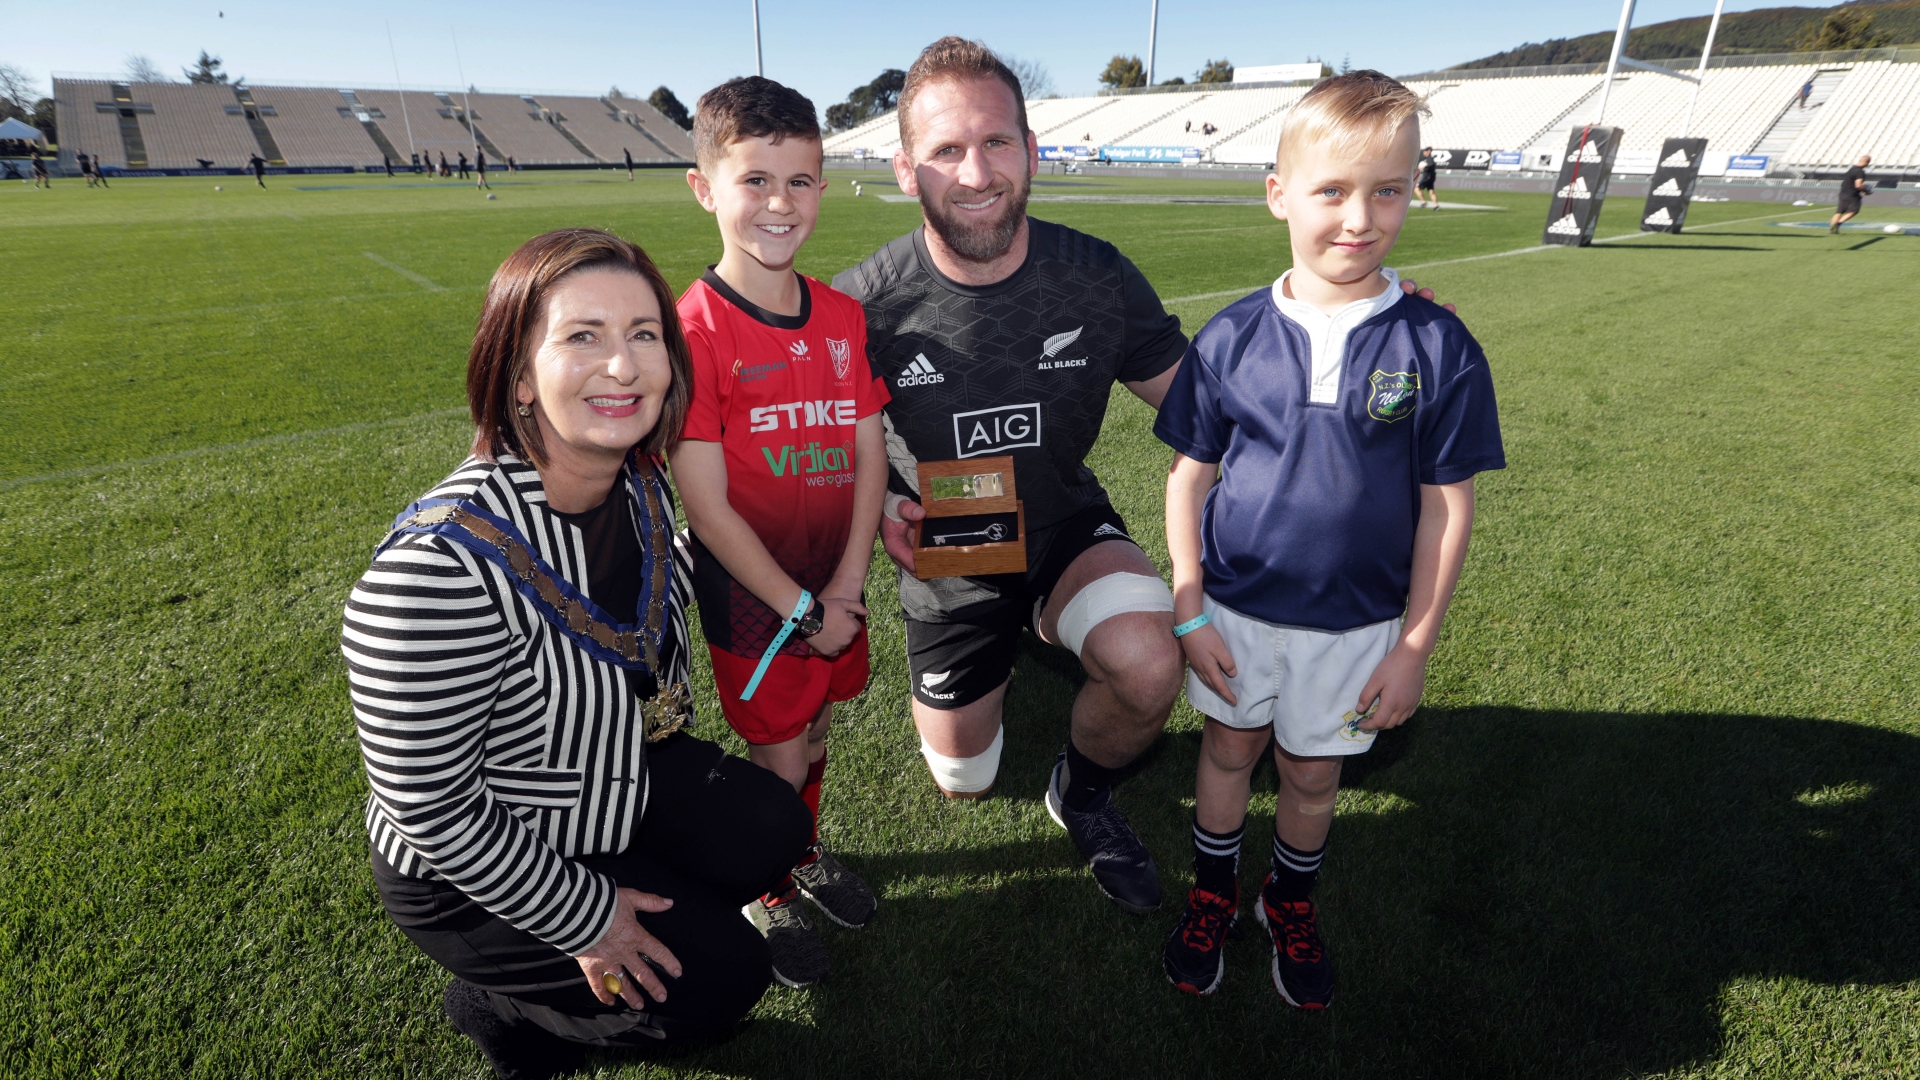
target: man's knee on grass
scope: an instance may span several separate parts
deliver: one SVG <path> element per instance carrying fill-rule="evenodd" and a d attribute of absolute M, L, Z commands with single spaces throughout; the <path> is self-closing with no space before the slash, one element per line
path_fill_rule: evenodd
<path fill-rule="evenodd" d="M 1102 685 L 1121 708 L 1141 718 L 1164 717 L 1179 693 L 1184 671 L 1184 656 L 1170 630 L 1170 616 L 1159 612 L 1129 612 L 1111 617 L 1095 626 L 1087 636 L 1080 658 L 1090 680 Z"/>

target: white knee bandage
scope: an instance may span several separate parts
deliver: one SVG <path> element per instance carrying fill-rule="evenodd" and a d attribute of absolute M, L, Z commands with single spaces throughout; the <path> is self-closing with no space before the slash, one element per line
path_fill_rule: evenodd
<path fill-rule="evenodd" d="M 1079 656 L 1086 637 L 1096 625 L 1116 615 L 1135 611 L 1172 612 L 1174 607 L 1171 591 L 1160 577 L 1121 572 L 1100 577 L 1080 590 L 1066 606 L 1057 624 L 1058 642 Z"/>
<path fill-rule="evenodd" d="M 991 744 L 985 752 L 969 758 L 949 757 L 935 752 L 923 739 L 920 749 L 938 785 L 946 791 L 958 794 L 968 794 L 987 790 L 995 782 L 1004 744 L 1004 727 L 998 729 Z"/>

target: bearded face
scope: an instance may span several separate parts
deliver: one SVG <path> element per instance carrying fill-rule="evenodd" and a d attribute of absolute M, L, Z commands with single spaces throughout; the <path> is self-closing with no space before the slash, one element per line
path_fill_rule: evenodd
<path fill-rule="evenodd" d="M 1011 177 L 995 173 L 992 184 L 984 192 L 955 185 L 937 194 L 922 186 L 920 200 L 926 222 L 938 235 L 948 249 L 960 257 L 974 262 L 990 262 L 1004 256 L 1010 248 L 1026 213 L 1031 180 L 1023 171 Z"/>

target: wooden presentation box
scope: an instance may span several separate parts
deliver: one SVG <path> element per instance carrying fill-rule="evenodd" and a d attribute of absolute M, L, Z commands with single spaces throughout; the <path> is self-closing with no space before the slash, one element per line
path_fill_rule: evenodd
<path fill-rule="evenodd" d="M 917 463 L 920 503 L 927 514 L 915 530 L 915 575 L 921 580 L 942 577 L 1024 573 L 1027 567 L 1023 503 L 1017 497 L 1013 457 L 997 456 L 967 460 Z"/>

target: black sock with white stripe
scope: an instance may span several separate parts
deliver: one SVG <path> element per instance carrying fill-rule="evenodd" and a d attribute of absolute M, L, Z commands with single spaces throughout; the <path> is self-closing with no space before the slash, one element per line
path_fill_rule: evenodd
<path fill-rule="evenodd" d="M 1193 830 L 1195 885 L 1220 897 L 1237 898 L 1237 876 L 1240 851 L 1245 829 L 1245 822 L 1228 833 L 1214 833 L 1203 828 L 1196 819 Z"/>
<path fill-rule="evenodd" d="M 1266 898 L 1275 903 L 1294 903 L 1307 900 L 1314 888 L 1326 849 L 1326 842 L 1313 851 L 1304 851 L 1287 844 L 1276 834 L 1273 838 L 1272 875 L 1264 890 Z"/>

